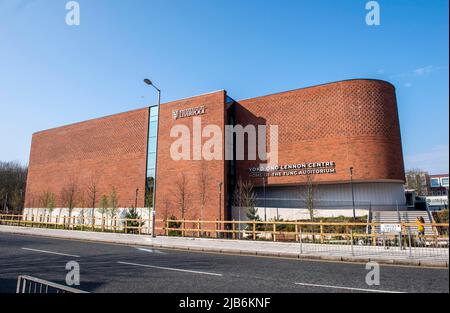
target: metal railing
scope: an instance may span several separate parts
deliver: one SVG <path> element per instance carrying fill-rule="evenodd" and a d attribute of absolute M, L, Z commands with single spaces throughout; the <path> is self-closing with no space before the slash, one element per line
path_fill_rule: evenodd
<path fill-rule="evenodd" d="M 41 279 L 24 275 L 18 277 L 16 293 L 29 294 L 38 294 L 57 293 L 55 294 L 62 293 L 87 293 L 87 292 L 55 283 L 51 282 Z"/>

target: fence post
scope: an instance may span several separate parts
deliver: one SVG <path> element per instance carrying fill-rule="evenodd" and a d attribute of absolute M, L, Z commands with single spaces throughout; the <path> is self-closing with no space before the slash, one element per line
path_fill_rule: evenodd
<path fill-rule="evenodd" d="M 404 225 L 405 224 L 401 223 L 401 226 L 399 234 L 399 246 L 400 250 L 403 250 L 403 239 L 402 232 Z"/>
<path fill-rule="evenodd" d="M 295 240 L 298 241 L 299 241 L 299 229 L 298 224 L 295 224 Z"/>
<path fill-rule="evenodd" d="M 215 231 L 216 239 L 219 238 L 218 227 L 218 221 L 217 218 L 215 224 L 214 222 L 215 226 Z"/>
<path fill-rule="evenodd" d="M 354 256 L 354 251 L 353 236 L 353 229 L 350 230 L 351 242 L 351 255 Z"/>
<path fill-rule="evenodd" d="M 302 232 L 302 228 L 300 225 L 299 233 L 300 249 L 300 254 L 303 254 L 303 247 Z"/>
<path fill-rule="evenodd" d="M 436 249 L 438 246 L 438 229 L 435 225 L 435 223 L 433 219 L 432 221 L 432 230 L 434 239 L 435 247 Z"/>
<path fill-rule="evenodd" d="M 408 233 L 409 249 L 409 256 L 411 259 L 412 255 L 412 244 L 411 231 L 409 225 L 408 228 Z"/>
<path fill-rule="evenodd" d="M 165 222 L 165 235 L 168 236 L 169 234 L 169 229 L 168 231 L 169 226 L 169 222 L 167 219 Z"/>
<path fill-rule="evenodd" d="M 320 240 L 323 245 L 324 240 L 323 237 L 323 229 L 324 231 L 323 226 L 323 220 L 321 220 L 320 223 Z"/>
<path fill-rule="evenodd" d="M 197 221 L 197 237 L 200 238 L 201 236 L 201 223 L 199 218 Z"/>
<path fill-rule="evenodd" d="M 232 228 L 232 238 L 235 239 L 236 239 L 236 235 L 235 231 L 236 227 L 233 219 Z"/>
<path fill-rule="evenodd" d="M 252 236 L 253 240 L 256 240 L 256 221 L 253 221 L 252 226 Z"/>
<path fill-rule="evenodd" d="M 374 222 L 372 222 L 371 230 L 372 234 L 372 245 L 375 246 L 376 246 L 376 227 Z"/>
<path fill-rule="evenodd" d="M 276 222 L 274 222 L 273 225 L 273 241 L 275 242 L 277 241 L 276 236 L 276 230 L 277 232 L 276 226 Z"/>

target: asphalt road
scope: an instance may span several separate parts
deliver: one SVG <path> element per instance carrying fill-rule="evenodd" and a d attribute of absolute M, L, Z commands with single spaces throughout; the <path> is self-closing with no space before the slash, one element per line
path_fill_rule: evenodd
<path fill-rule="evenodd" d="M 441 269 L 389 266 L 381 266 L 380 286 L 368 286 L 365 281 L 368 271 L 363 264 L 354 264 L 231 255 L 200 253 L 105 244 L 6 234 L 0 234 L 0 293 L 15 292 L 18 275 L 29 275 L 65 285 L 66 269 L 66 262 L 76 261 L 80 264 L 81 274 L 81 284 L 78 288 L 86 291 L 106 293 L 113 292 L 128 293 L 132 292 L 195 293 L 275 293 L 284 292 L 288 293 L 369 292 L 449 292 L 449 269 Z"/>

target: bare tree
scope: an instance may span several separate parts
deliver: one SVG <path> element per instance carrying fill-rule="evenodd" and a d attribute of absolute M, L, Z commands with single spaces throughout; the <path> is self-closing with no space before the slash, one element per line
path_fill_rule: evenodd
<path fill-rule="evenodd" d="M 180 211 L 181 215 L 181 219 L 184 219 L 186 214 L 188 203 L 189 205 L 190 197 L 187 188 L 188 182 L 185 173 L 181 173 L 179 178 L 175 181 L 175 195 Z"/>
<path fill-rule="evenodd" d="M 95 213 L 97 198 L 98 189 L 96 179 L 93 177 L 92 177 L 87 187 L 87 196 L 90 202 L 91 208 L 91 219 L 92 227 L 94 227 L 94 221 Z"/>
<path fill-rule="evenodd" d="M 79 192 L 78 199 L 80 210 L 81 210 L 79 216 L 79 223 L 84 225 L 85 221 L 85 211 L 88 205 L 87 204 L 86 198 L 85 191 L 81 190 Z"/>
<path fill-rule="evenodd" d="M 204 221 L 203 220 L 204 216 L 203 215 L 205 206 L 208 200 L 208 191 L 210 184 L 211 177 L 209 175 L 207 169 L 202 162 L 202 166 L 199 175 L 199 180 L 200 190 L 199 194 L 201 207 L 200 208 L 200 220 Z"/>
<path fill-rule="evenodd" d="M 416 168 L 415 169 L 411 169 L 406 172 L 406 185 L 408 189 L 410 189 L 415 190 L 418 196 L 427 196 L 429 193 L 428 187 L 429 185 L 429 177 L 428 173 L 423 170 Z"/>
<path fill-rule="evenodd" d="M 311 221 L 313 221 L 315 217 L 315 193 L 316 189 L 314 177 L 312 174 L 307 174 L 305 177 L 305 185 L 300 186 L 300 195 L 302 199 L 303 199 L 307 210 L 308 210 L 310 217 Z"/>
<path fill-rule="evenodd" d="M 256 196 L 253 188 L 253 184 L 249 181 L 244 181 L 239 177 L 234 193 L 234 206 L 239 209 L 239 219 L 241 219 L 240 211 L 242 207 L 245 210 L 248 220 L 259 221 L 260 218 L 255 207 L 256 203 Z"/>
<path fill-rule="evenodd" d="M 161 201 L 163 210 L 163 217 L 164 221 L 168 220 L 169 216 L 168 217 L 168 213 L 171 207 L 171 203 L 169 199 L 167 197 L 163 197 Z"/>
<path fill-rule="evenodd" d="M 47 209 L 48 210 L 50 214 L 50 216 L 55 208 L 56 204 L 55 196 L 53 192 L 46 190 L 48 191 L 44 191 L 40 196 L 40 205 L 44 210 L 44 217 L 47 213 Z"/>
<path fill-rule="evenodd" d="M 20 164 L 16 162 L 0 162 L 0 211 L 4 210 L 7 211 L 11 210 L 18 213 L 22 211 L 24 207 L 25 188 L 26 188 L 27 171 L 28 171 L 27 167 Z"/>
<path fill-rule="evenodd" d="M 115 187 L 113 187 L 109 197 L 109 204 L 110 208 L 109 209 L 109 215 L 111 219 L 111 226 L 113 226 L 113 223 L 114 219 L 118 213 L 118 202 L 117 193 Z"/>
<path fill-rule="evenodd" d="M 62 206 L 68 209 L 69 218 L 71 218 L 74 209 L 76 205 L 78 188 L 76 183 L 73 179 L 72 181 L 62 188 L 60 196 Z"/>
<path fill-rule="evenodd" d="M 107 196 L 105 195 L 103 195 L 100 200 L 99 206 L 99 210 L 98 210 L 102 217 L 102 229 L 104 225 L 104 217 L 106 213 L 107 215 L 109 208 L 109 201 Z"/>

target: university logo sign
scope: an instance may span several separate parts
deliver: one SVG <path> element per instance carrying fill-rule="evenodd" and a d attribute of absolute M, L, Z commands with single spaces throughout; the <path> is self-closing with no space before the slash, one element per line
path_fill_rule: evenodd
<path fill-rule="evenodd" d="M 182 118 L 186 118 L 190 117 L 203 115 L 206 114 L 206 106 L 201 106 L 199 107 L 192 108 L 181 110 L 173 110 L 172 114 L 174 119 L 177 120 Z"/>

